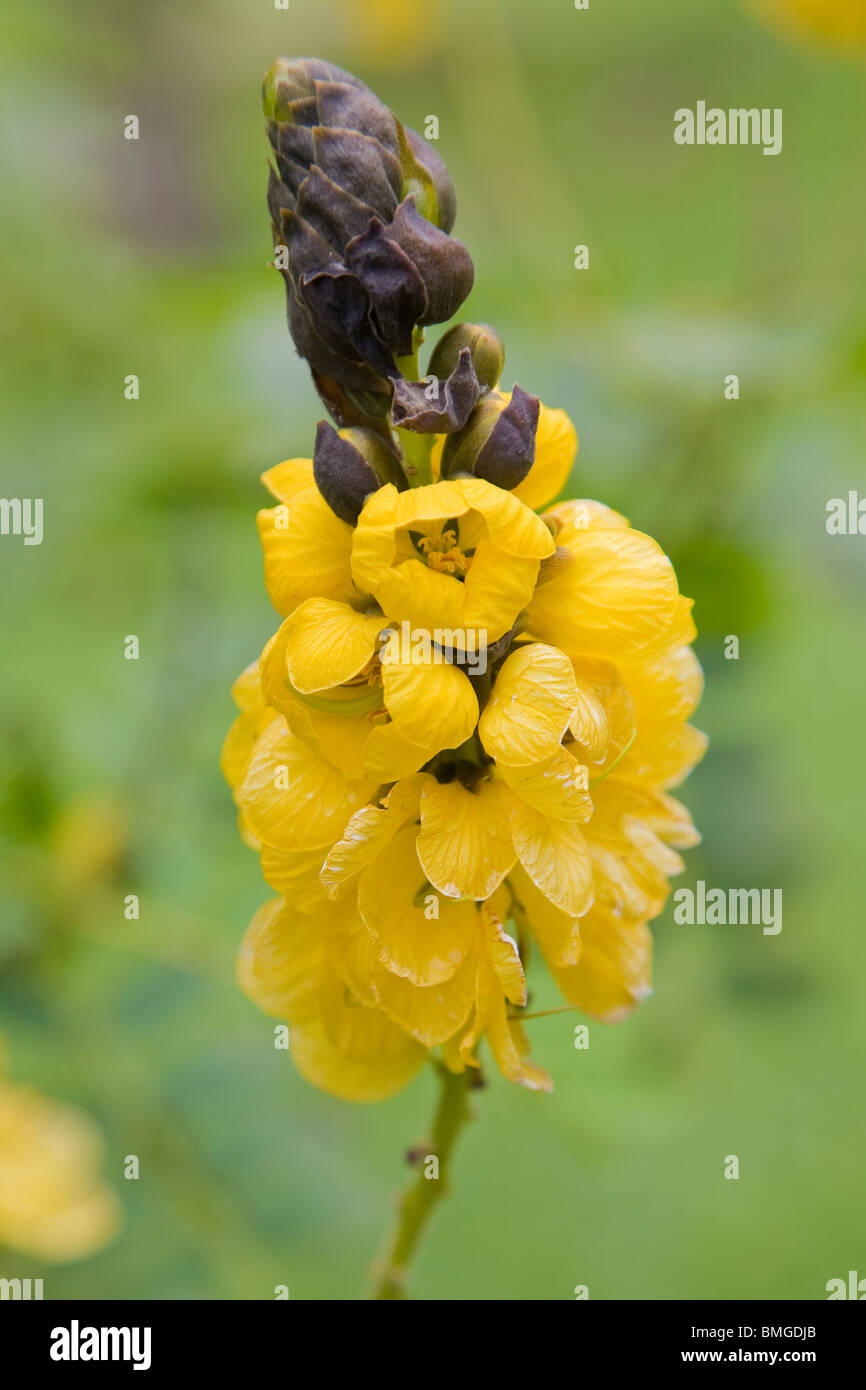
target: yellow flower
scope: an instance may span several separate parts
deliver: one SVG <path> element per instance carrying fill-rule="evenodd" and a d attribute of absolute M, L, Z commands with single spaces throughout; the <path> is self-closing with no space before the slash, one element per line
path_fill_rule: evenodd
<path fill-rule="evenodd" d="M 433 483 L 400 491 L 389 483 L 367 496 L 354 529 L 333 516 L 318 495 L 308 461 L 291 460 L 265 476 L 281 506 L 260 516 L 269 593 L 285 621 L 234 690 L 241 713 L 227 741 L 223 765 L 238 802 L 243 834 L 260 855 L 263 876 L 280 897 L 259 912 L 247 934 L 240 965 L 242 986 L 263 1009 L 290 1021 L 294 1059 L 306 1078 L 339 1096 L 373 1100 L 400 1088 L 435 1046 L 453 1071 L 476 1066 L 482 1040 L 507 1078 L 532 1089 L 549 1089 L 551 1079 L 527 1058 L 525 959 L 532 937 L 566 1000 L 603 1021 L 622 1019 L 650 990 L 650 920 L 662 910 L 684 849 L 698 838 L 687 812 L 669 793 L 703 755 L 706 739 L 688 723 L 702 692 L 690 603 L 680 595 L 672 565 L 658 545 L 601 502 L 561 501 L 541 516 L 534 512 L 561 492 L 573 464 L 578 438 L 565 413 L 541 408 L 534 464 L 512 493 L 474 476 L 438 477 L 441 439 L 434 450 Z M 386 653 L 385 641 L 403 625 L 411 632 L 449 634 L 431 648 Z M 489 669 L 471 669 L 466 653 L 484 649 Z"/>
<path fill-rule="evenodd" d="M 116 1197 L 100 1176 L 102 1144 L 94 1125 L 81 1111 L 43 1096 L 0 1075 L 0 1245 L 55 1263 L 76 1260 L 96 1252 L 113 1237 L 119 1225 L 120 1209 Z"/>
<path fill-rule="evenodd" d="M 391 484 L 379 489 L 365 502 L 352 543 L 352 571 L 358 591 L 373 594 L 389 619 L 423 630 L 461 630 L 480 635 L 491 644 L 504 635 L 531 598 L 541 561 L 553 553 L 554 542 L 545 524 L 514 496 L 479 478 L 460 478 L 400 492 Z"/>

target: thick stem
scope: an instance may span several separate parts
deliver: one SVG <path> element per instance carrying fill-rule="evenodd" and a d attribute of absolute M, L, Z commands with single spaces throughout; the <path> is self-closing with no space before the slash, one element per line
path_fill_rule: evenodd
<path fill-rule="evenodd" d="M 432 483 L 433 479 L 432 474 L 431 457 L 435 436 L 430 434 L 422 434 L 407 430 L 396 428 L 403 456 L 403 466 L 411 487 L 416 487 Z"/>
<path fill-rule="evenodd" d="M 435 436 L 395 427 L 403 457 L 403 466 L 411 488 L 433 483 L 431 457 Z M 424 337 L 424 329 L 416 329 L 413 338 L 413 351 L 410 356 L 397 359 L 397 366 L 403 377 L 410 382 L 420 380 L 419 361 L 419 353 Z"/>
<path fill-rule="evenodd" d="M 427 1223 L 438 1200 L 445 1196 L 449 1188 L 450 1161 L 455 1143 L 462 1127 L 471 1114 L 468 1102 L 468 1091 L 472 1079 L 469 1070 L 455 1074 L 442 1066 L 440 1070 L 441 1088 L 428 1153 L 420 1153 L 417 1159 L 421 1169 L 416 1180 L 400 1199 L 397 1219 L 381 1256 L 374 1265 L 372 1298 L 379 1300 L 401 1300 L 406 1298 L 406 1286 L 410 1266 Z M 426 1176 L 427 1160 L 434 1155 L 438 1161 L 438 1177 Z"/>

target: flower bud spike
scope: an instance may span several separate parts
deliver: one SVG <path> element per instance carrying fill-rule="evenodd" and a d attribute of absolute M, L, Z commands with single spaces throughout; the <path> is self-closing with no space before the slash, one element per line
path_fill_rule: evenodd
<path fill-rule="evenodd" d="M 332 64 L 309 58 L 280 59 L 270 69 L 263 86 L 263 107 L 274 158 L 269 174 L 268 203 L 275 246 L 286 248 L 278 263 L 287 285 L 289 327 L 297 349 L 316 374 L 344 388 L 390 398 L 392 382 L 401 375 L 396 361 L 410 353 L 414 328 L 451 319 L 471 289 L 475 271 L 465 245 L 448 235 L 457 209 L 453 185 L 444 163 L 419 135 L 403 126 L 366 85 Z"/>

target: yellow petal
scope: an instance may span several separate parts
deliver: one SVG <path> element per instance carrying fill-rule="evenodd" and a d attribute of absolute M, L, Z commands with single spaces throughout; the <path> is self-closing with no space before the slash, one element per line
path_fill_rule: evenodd
<path fill-rule="evenodd" d="M 453 977 L 472 948 L 475 938 L 475 910 L 472 903 L 452 903 L 442 898 L 429 886 L 415 850 L 415 828 L 411 825 L 403 828 L 361 874 L 358 889 L 358 908 L 374 940 L 380 960 L 388 970 L 421 986 L 437 984 Z"/>
<path fill-rule="evenodd" d="M 566 412 L 541 405 L 535 447 L 535 459 L 526 478 L 511 492 L 528 507 L 536 510 L 543 507 L 562 490 L 567 481 L 577 453 L 578 443 L 576 431 Z"/>
<path fill-rule="evenodd" d="M 247 931 L 238 967 L 241 986 L 265 1012 L 290 1020 L 292 1061 L 309 1082 L 343 1099 L 371 1101 L 386 1098 L 402 1088 L 425 1061 L 427 1052 L 379 1009 L 368 1007 L 353 997 L 327 960 L 327 939 L 317 929 L 315 919 L 293 911 L 280 898 L 260 911 Z"/>
<path fill-rule="evenodd" d="M 470 737 L 478 718 L 478 701 L 470 681 L 462 670 L 448 662 L 426 664 L 402 661 L 387 661 L 381 668 L 386 706 L 399 733 L 411 742 L 438 750 L 458 747 Z"/>
<path fill-rule="evenodd" d="M 285 897 L 301 912 L 318 912 L 325 906 L 326 893 L 319 879 L 324 853 L 323 849 L 283 853 L 263 845 L 260 852 L 262 874 L 267 884 L 278 893 Z"/>
<path fill-rule="evenodd" d="M 671 563 L 651 537 L 623 528 L 599 528 L 586 531 L 570 550 L 570 561 L 546 582 L 538 586 L 527 617 L 533 634 L 576 655 L 583 653 L 612 658 L 641 649 L 673 622 L 677 598 L 676 578 Z"/>
<path fill-rule="evenodd" d="M 555 820 L 541 814 L 510 792 L 508 798 L 510 824 L 514 845 L 521 863 L 534 883 L 552 903 L 570 916 L 581 917 L 593 902 L 593 877 L 591 853 L 587 842 L 575 823 Z"/>
<path fill-rule="evenodd" d="M 545 520 L 553 523 L 556 545 L 573 550 L 580 541 L 584 532 L 594 528 L 629 528 L 629 521 L 618 512 L 603 504 L 591 499 L 570 499 L 559 503 L 544 513 Z"/>
<path fill-rule="evenodd" d="M 278 502 L 291 504 L 315 486 L 312 459 L 294 458 L 286 460 L 266 471 L 262 476 L 262 481 L 270 493 Z"/>
<path fill-rule="evenodd" d="M 486 1021 L 484 1033 L 501 1073 L 506 1079 L 531 1091 L 549 1092 L 553 1090 L 553 1082 L 548 1072 L 539 1065 L 528 1060 L 529 1043 L 525 1033 L 518 1023 L 508 1018 L 504 1007 L 494 1011 Z"/>
<path fill-rule="evenodd" d="M 501 907 L 496 909 L 496 895 L 491 899 L 481 904 L 480 909 L 483 935 L 488 958 L 505 996 L 512 1004 L 521 1007 L 527 1002 L 527 988 L 525 976 L 517 944 L 505 929 L 505 914 Z"/>
<path fill-rule="evenodd" d="M 463 600 L 459 621 L 462 626 L 476 634 L 476 650 L 480 640 L 490 645 L 511 629 L 518 615 L 530 603 L 538 575 L 537 559 L 506 555 L 488 538 L 484 537 L 478 543 L 463 589 Z"/>
<path fill-rule="evenodd" d="M 307 850 L 332 844 L 341 834 L 353 812 L 371 799 L 377 784 L 371 780 L 350 781 L 317 754 L 313 748 L 291 732 L 279 718 L 269 726 L 255 748 L 238 791 L 238 804 L 251 831 L 264 844 L 278 850 Z"/>
<path fill-rule="evenodd" d="M 455 629 L 463 625 L 463 606 L 465 598 L 465 585 L 454 576 L 434 570 L 418 558 L 409 558 L 380 574 L 372 591 L 386 614 L 395 621 L 408 621 L 413 629 L 432 633 L 437 628 Z"/>
<path fill-rule="evenodd" d="M 479 720 L 479 733 L 485 749 L 497 762 L 512 766 L 526 766 L 544 761 L 556 753 L 578 700 L 572 665 L 563 652 L 541 643 L 532 643 L 517 649 L 508 656 L 497 675 L 491 696 Z"/>
<path fill-rule="evenodd" d="M 596 658 L 580 657 L 573 660 L 579 700 L 570 724 L 570 730 L 575 741 L 574 753 L 588 762 L 602 764 L 620 754 L 632 740 L 635 733 L 636 717 L 633 697 L 626 686 L 619 668 L 612 663 Z M 593 777 L 597 776 L 599 770 L 593 770 Z"/>
<path fill-rule="evenodd" d="M 380 1004 L 387 1014 L 418 1041 L 428 1048 L 441 1044 L 465 1025 L 475 1002 L 476 960 L 474 952 L 470 952 L 453 976 L 448 980 L 425 987 L 420 987 L 388 971 L 380 971 L 377 977 L 377 987 Z"/>
<path fill-rule="evenodd" d="M 614 1022 L 626 1017 L 651 990 L 652 937 L 645 923 L 631 924 L 624 922 L 599 904 L 582 919 L 583 954 L 578 965 L 567 969 L 553 968 L 554 977 L 566 998 L 585 1012 L 603 1021 Z"/>
<path fill-rule="evenodd" d="M 543 815 L 562 820 L 584 822 L 592 815 L 592 803 L 588 788 L 588 769 L 578 762 L 566 748 L 560 746 L 555 754 L 542 762 L 523 767 L 509 767 L 503 764 L 496 764 L 495 774 L 534 809 Z"/>
<path fill-rule="evenodd" d="M 571 966 L 579 961 L 581 953 L 580 919 L 558 908 L 538 889 L 521 865 L 516 865 L 509 876 L 509 884 L 515 896 L 514 917 L 523 929 L 528 930 L 539 944 L 546 959 L 551 966 Z"/>
<path fill-rule="evenodd" d="M 541 560 L 553 554 L 556 547 L 549 529 L 540 517 L 513 494 L 478 478 L 460 479 L 454 486 L 458 486 L 466 503 L 483 517 L 491 540 L 496 549 L 510 556 Z"/>
<path fill-rule="evenodd" d="M 286 619 L 288 676 L 295 690 L 302 693 L 321 691 L 347 683 L 367 666 L 378 647 L 378 635 L 386 623 L 381 615 L 367 616 L 336 600 L 313 598 L 305 601 Z"/>
<path fill-rule="evenodd" d="M 375 779 L 381 784 L 393 782 L 418 772 L 439 750 L 414 743 L 405 737 L 395 724 L 391 723 L 374 725 L 365 744 L 363 765 L 365 775 Z"/>
<path fill-rule="evenodd" d="M 348 823 L 342 837 L 330 850 L 321 869 L 321 883 L 332 898 L 373 860 L 391 839 L 398 829 L 397 820 L 385 809 L 369 804 L 355 812 Z"/>
<path fill-rule="evenodd" d="M 508 816 L 500 786 L 492 781 L 480 782 L 477 791 L 469 792 L 458 780 L 441 784 L 430 778 L 423 789 L 420 802 L 421 828 L 417 842 L 417 855 L 428 881 L 446 897 L 485 899 L 493 893 L 514 863 L 516 857 L 510 834 Z"/>
<path fill-rule="evenodd" d="M 287 616 L 302 599 L 318 596 L 344 600 L 354 593 L 350 567 L 352 528 L 335 516 L 318 491 L 312 476 L 312 465 L 307 460 L 293 460 L 265 475 L 265 480 L 282 489 L 283 495 L 277 507 L 260 511 L 256 518 L 264 553 L 266 582 L 271 599 L 278 612 Z M 287 471 L 282 481 L 277 477 L 281 468 Z"/>

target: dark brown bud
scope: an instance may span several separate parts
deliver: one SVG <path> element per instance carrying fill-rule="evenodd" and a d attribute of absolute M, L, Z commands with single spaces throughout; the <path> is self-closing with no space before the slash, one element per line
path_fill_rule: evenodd
<path fill-rule="evenodd" d="M 539 400 L 515 385 L 510 403 L 493 394 L 485 395 L 476 407 L 464 428 L 446 439 L 442 461 L 442 476 L 446 477 L 461 473 L 473 474 L 507 490 L 515 488 L 526 476 L 534 461 L 536 436 L 540 407 Z"/>
<path fill-rule="evenodd" d="M 428 373 L 443 379 L 453 373 L 463 349 L 469 349 L 475 371 L 479 381 L 485 388 L 494 389 L 499 383 L 505 363 L 505 345 L 499 334 L 490 326 L 482 324 L 461 323 L 456 325 L 441 337 L 434 348 L 429 361 Z"/>
<path fill-rule="evenodd" d="M 403 126 L 362 82 L 335 66 L 316 59 L 278 59 L 264 79 L 263 106 L 274 157 L 268 191 L 277 266 L 286 281 L 290 329 L 297 348 L 314 372 L 346 389 L 358 403 L 358 392 L 390 397 L 390 382 L 400 376 L 396 359 L 411 355 L 414 328 L 452 318 L 471 288 L 474 272 L 466 246 L 448 235 L 456 209 L 453 186 L 444 163 L 419 135 Z"/>
<path fill-rule="evenodd" d="M 316 485 L 333 512 L 350 525 L 355 525 L 366 498 L 385 483 L 390 482 L 403 489 L 407 484 L 397 453 L 373 430 L 354 427 L 339 433 L 328 422 L 322 421 L 318 426 L 313 458 L 313 469 Z"/>
<path fill-rule="evenodd" d="M 464 348 L 452 371 L 444 382 L 430 373 L 424 381 L 412 382 L 400 379 L 395 382 L 392 419 L 395 426 L 422 433 L 448 433 L 461 429 L 467 422 L 483 391 L 476 374 L 468 348 Z"/>

